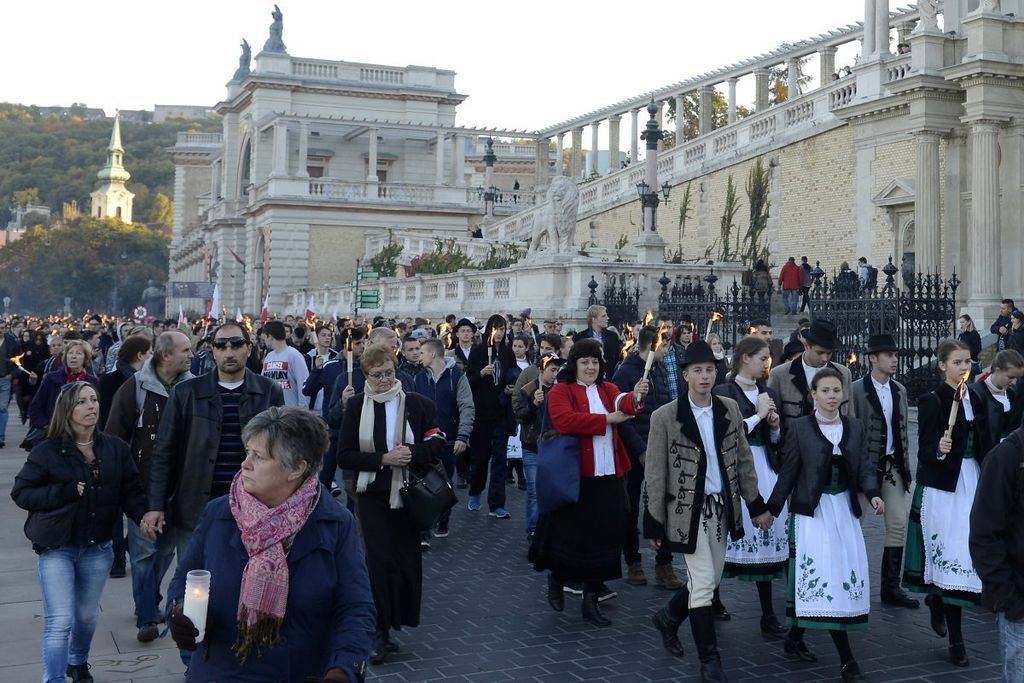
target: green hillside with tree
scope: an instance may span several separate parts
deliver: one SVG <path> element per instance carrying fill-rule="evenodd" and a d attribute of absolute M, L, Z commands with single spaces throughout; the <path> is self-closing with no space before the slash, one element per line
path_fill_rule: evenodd
<path fill-rule="evenodd" d="M 15 204 L 15 193 L 37 189 L 39 201 L 52 209 L 59 216 L 64 202 L 76 201 L 83 213 L 88 211 L 90 194 L 97 186 L 96 174 L 105 163 L 113 119 L 87 120 L 75 113 L 75 107 L 70 108 L 67 117 L 48 118 L 41 115 L 37 107 L 0 102 L 0 224 L 7 222 L 6 209 Z M 173 197 L 173 163 L 165 148 L 173 146 L 179 131 L 218 132 L 222 129 L 218 118 L 199 121 L 171 120 L 154 124 L 130 124 L 122 121 L 121 129 L 125 155 L 124 166 L 132 176 L 126 187 L 135 194 L 133 216 L 137 222 L 170 222 L 167 198 Z"/>

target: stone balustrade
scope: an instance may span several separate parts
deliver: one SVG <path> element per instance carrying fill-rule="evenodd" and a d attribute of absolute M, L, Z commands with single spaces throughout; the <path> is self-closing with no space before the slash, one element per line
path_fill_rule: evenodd
<path fill-rule="evenodd" d="M 847 77 L 847 82 L 840 86 L 833 89 L 829 95 L 829 110 L 832 111 L 850 105 L 856 97 L 857 93 L 857 88 L 856 81 L 851 77 Z"/>
<path fill-rule="evenodd" d="M 302 199 L 311 201 L 368 203 L 406 205 L 454 205 L 480 210 L 485 205 L 483 189 L 425 183 L 356 181 L 331 178 L 271 177 L 268 181 L 252 188 L 249 195 L 252 202 L 275 198 Z M 535 203 L 536 193 L 528 190 L 501 190 L 495 199 L 496 211 L 506 214 L 530 207 Z"/>
<path fill-rule="evenodd" d="M 587 286 L 592 277 L 601 284 L 607 276 L 626 272 L 636 277 L 641 289 L 640 310 L 657 310 L 657 298 L 661 291 L 657 280 L 665 273 L 670 277 L 702 277 L 708 273 L 705 265 L 655 264 L 629 264 L 626 271 L 621 263 L 607 262 L 581 256 L 543 255 L 535 260 L 521 262 L 511 269 L 496 271 L 463 270 L 450 274 L 387 278 L 362 282 L 362 289 L 377 289 L 381 307 L 372 310 L 360 309 L 359 315 L 382 315 L 396 318 L 409 316 L 439 318 L 449 313 L 483 318 L 495 312 L 516 312 L 529 307 L 535 320 L 551 317 L 567 318 L 570 325 L 583 326 L 590 292 Z M 353 312 L 351 284 L 343 284 L 292 293 L 287 299 L 285 313 L 302 315 L 312 294 L 317 310 L 329 314 L 347 315 Z M 743 269 L 740 263 L 715 264 L 720 283 L 731 283 L 734 278 L 738 280 Z"/>
<path fill-rule="evenodd" d="M 887 64 L 886 70 L 887 72 L 887 78 L 886 83 L 892 83 L 908 77 L 912 75 L 913 71 L 910 54 L 901 55 L 898 59 Z"/>
<path fill-rule="evenodd" d="M 218 133 L 177 132 L 176 147 L 214 147 L 218 148 L 222 146 L 222 135 Z"/>

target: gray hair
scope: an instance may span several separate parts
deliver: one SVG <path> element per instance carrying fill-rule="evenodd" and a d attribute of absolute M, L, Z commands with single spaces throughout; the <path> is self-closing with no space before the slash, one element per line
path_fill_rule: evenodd
<path fill-rule="evenodd" d="M 304 478 L 317 475 L 323 465 L 323 456 L 327 449 L 329 442 L 325 423 L 311 411 L 302 408 L 272 407 L 253 417 L 243 429 L 241 434 L 243 443 L 247 443 L 256 436 L 265 437 L 268 452 L 277 459 L 282 469 L 286 471 L 295 470 L 302 461 L 307 465 Z"/>
<path fill-rule="evenodd" d="M 175 348 L 175 344 L 178 338 L 176 335 L 180 335 L 188 341 L 188 336 L 176 330 L 170 330 L 164 332 L 157 336 L 153 344 L 153 358 L 152 363 L 153 367 L 159 367 L 162 365 L 163 357 L 173 352 Z"/>

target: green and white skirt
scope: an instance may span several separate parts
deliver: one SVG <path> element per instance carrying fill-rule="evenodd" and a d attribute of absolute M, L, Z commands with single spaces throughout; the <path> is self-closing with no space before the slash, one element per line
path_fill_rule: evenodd
<path fill-rule="evenodd" d="M 762 531 L 753 526 L 747 507 L 741 504 L 741 510 L 744 535 L 739 541 L 728 540 L 723 578 L 737 578 L 742 581 L 769 581 L 783 576 L 789 555 L 788 506 L 784 506 L 782 511 L 768 531 Z M 770 497 L 778 477 L 770 466 L 765 447 L 751 442 L 750 446 L 753 457 L 760 495 L 765 501 Z"/>

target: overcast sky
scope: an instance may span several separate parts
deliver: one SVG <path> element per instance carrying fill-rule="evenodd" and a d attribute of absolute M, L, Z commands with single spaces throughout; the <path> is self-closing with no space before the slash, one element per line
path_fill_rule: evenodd
<path fill-rule="evenodd" d="M 534 130 L 653 89 L 862 19 L 864 0 L 734 0 L 722 2 L 648 0 L 642 3 L 574 0 L 493 2 L 279 0 L 284 17 L 284 39 L 291 56 L 397 65 L 417 64 L 455 70 L 457 91 L 470 97 L 458 108 L 460 125 Z M 112 114 L 114 109 L 151 109 L 155 103 L 211 105 L 225 97 L 224 85 L 235 70 L 243 36 L 253 45 L 254 57 L 267 37 L 273 3 L 253 0 L 192 0 L 103 3 L 61 0 L 4 3 L 0 61 L 0 100 L 48 106 L 83 102 Z M 838 67 L 850 62 L 857 50 L 851 47 L 837 56 Z M 740 104 L 754 96 L 741 82 Z"/>

